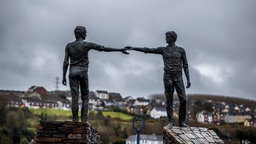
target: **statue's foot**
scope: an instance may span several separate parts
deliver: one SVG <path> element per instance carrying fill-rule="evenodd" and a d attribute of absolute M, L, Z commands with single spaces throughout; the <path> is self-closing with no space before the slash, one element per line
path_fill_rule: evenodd
<path fill-rule="evenodd" d="M 78 119 L 74 119 L 71 121 L 75 122 L 79 122 L 79 120 Z"/>
<path fill-rule="evenodd" d="M 171 129 L 173 126 L 174 124 L 175 123 L 171 122 L 167 125 L 165 126 L 169 128 Z"/>
<path fill-rule="evenodd" d="M 180 127 L 190 127 L 188 125 L 183 122 L 184 123 L 180 123 L 179 126 Z"/>

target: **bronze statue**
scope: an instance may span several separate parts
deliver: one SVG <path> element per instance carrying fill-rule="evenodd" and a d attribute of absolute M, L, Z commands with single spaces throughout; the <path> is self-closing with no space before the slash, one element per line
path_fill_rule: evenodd
<path fill-rule="evenodd" d="M 104 51 L 108 52 L 117 51 L 127 54 L 126 49 L 117 49 L 106 47 L 100 45 L 85 41 L 87 32 L 85 27 L 83 26 L 77 26 L 74 30 L 74 32 L 76 40 L 67 44 L 65 50 L 65 56 L 63 66 L 63 78 L 62 82 L 66 87 L 66 73 L 69 65 L 70 65 L 69 72 L 69 82 L 71 91 L 72 99 L 72 106 L 71 104 L 72 112 L 72 118 L 73 122 L 78 122 L 79 120 L 78 115 L 79 105 L 78 105 L 79 87 L 80 87 L 82 103 L 81 114 L 81 120 L 82 122 L 86 122 L 88 118 L 88 96 L 89 92 L 88 85 L 88 63 L 89 65 L 88 52 L 91 50 Z"/>
<path fill-rule="evenodd" d="M 186 88 L 189 88 L 191 86 L 189 74 L 188 64 L 185 51 L 184 49 L 175 45 L 176 40 L 177 38 L 177 34 L 173 31 L 169 31 L 165 33 L 166 43 L 169 44 L 165 47 L 151 48 L 140 48 L 127 46 L 126 49 L 129 50 L 133 50 L 146 53 L 158 54 L 162 55 L 163 60 L 164 64 L 164 73 L 163 80 L 165 89 L 166 101 L 166 106 L 167 114 L 169 121 L 168 127 L 170 127 L 170 128 L 174 125 L 173 108 L 173 98 L 174 88 L 176 91 L 180 102 L 179 113 L 179 126 L 182 127 L 189 127 L 187 126 L 189 125 L 185 124 L 186 112 L 186 97 L 184 85 L 182 77 L 182 69 L 183 67 L 187 80 L 187 84 Z"/>

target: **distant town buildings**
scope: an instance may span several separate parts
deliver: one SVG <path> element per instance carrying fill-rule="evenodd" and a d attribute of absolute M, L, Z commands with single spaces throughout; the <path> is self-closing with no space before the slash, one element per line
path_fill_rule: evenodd
<path fill-rule="evenodd" d="M 167 117 L 166 107 L 164 106 L 155 106 L 150 112 L 150 116 L 153 118 L 157 119 L 163 117 Z"/>
<path fill-rule="evenodd" d="M 96 93 L 96 97 L 97 97 L 103 100 L 108 99 L 109 99 L 109 95 L 107 91 L 99 90 L 97 90 Z"/>
<path fill-rule="evenodd" d="M 234 123 L 242 124 L 249 127 L 250 126 L 254 126 L 254 121 L 252 120 L 256 118 L 252 116 L 256 113 L 254 111 L 253 113 L 249 107 L 245 107 L 242 105 L 238 106 L 238 105 L 222 103 L 216 102 L 217 103 L 213 103 L 212 111 L 206 111 L 204 110 L 196 114 L 196 118 L 197 122 L 205 123 L 222 124 L 236 124 Z"/>
<path fill-rule="evenodd" d="M 98 90 L 94 91 L 89 91 L 89 110 L 107 110 L 111 109 L 116 108 L 116 110 L 121 110 L 131 114 L 143 114 L 148 116 L 154 119 L 159 119 L 167 117 L 165 102 L 165 100 L 156 98 L 154 99 L 147 99 L 142 97 L 134 98 L 132 96 L 128 96 L 123 98 L 121 94 L 116 92 L 108 92 L 104 90 Z M 253 110 L 249 107 L 242 105 L 230 104 L 222 102 L 216 102 L 207 100 L 198 102 L 202 103 L 206 102 L 205 106 L 201 107 L 200 111 L 195 111 L 194 107 L 197 107 L 198 103 L 194 100 L 190 100 L 188 104 L 192 107 L 187 111 L 187 121 L 196 121 L 201 123 L 220 124 L 231 124 L 238 123 L 245 126 L 250 127 L 256 127 L 256 110 Z M 5 102 L 7 106 L 12 107 L 25 107 L 37 109 L 40 108 L 46 108 L 62 110 L 70 110 L 71 106 L 71 93 L 67 91 L 48 92 L 44 87 L 40 86 L 32 86 L 26 91 L 20 91 L 0 90 L 0 94 L 1 102 Z M 174 100 L 173 105 L 174 117 L 178 118 L 179 104 L 179 100 Z M 81 106 L 81 100 L 79 99 L 80 104 Z"/>

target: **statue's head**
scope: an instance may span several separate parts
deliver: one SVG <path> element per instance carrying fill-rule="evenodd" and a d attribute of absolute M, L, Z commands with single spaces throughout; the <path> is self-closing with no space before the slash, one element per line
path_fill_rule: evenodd
<path fill-rule="evenodd" d="M 83 26 L 76 26 L 76 29 L 75 27 L 74 32 L 76 39 L 80 39 L 80 38 L 84 40 L 85 40 L 87 31 L 86 32 L 86 28 Z"/>
<path fill-rule="evenodd" d="M 165 33 L 166 39 L 166 41 L 167 43 L 174 42 L 177 40 L 177 34 L 173 31 L 169 31 Z"/>

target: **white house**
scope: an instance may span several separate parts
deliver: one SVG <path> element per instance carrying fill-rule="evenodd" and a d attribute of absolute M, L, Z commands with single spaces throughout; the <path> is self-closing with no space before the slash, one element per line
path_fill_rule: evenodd
<path fill-rule="evenodd" d="M 150 115 L 151 117 L 156 119 L 162 117 L 167 117 L 167 115 L 166 108 L 164 107 L 156 106 L 151 110 Z"/>
<path fill-rule="evenodd" d="M 97 97 L 103 100 L 109 99 L 109 95 L 107 91 L 99 90 L 97 90 L 96 93 L 96 97 Z"/>
<path fill-rule="evenodd" d="M 161 135 L 151 135 L 141 134 L 140 137 L 140 144 L 163 144 L 163 136 Z M 137 144 L 137 139 L 136 135 L 133 135 L 129 136 L 126 140 L 126 144 Z"/>
<path fill-rule="evenodd" d="M 203 111 L 199 112 L 201 113 L 197 113 L 196 120 L 197 118 L 197 122 L 206 123 L 212 123 L 212 118 L 213 120 L 212 115 L 213 114 Z"/>
<path fill-rule="evenodd" d="M 236 115 L 229 114 L 225 115 L 224 119 L 225 123 L 243 123 L 246 119 L 250 119 L 253 118 L 249 115 L 241 115 L 243 114 Z"/>
<path fill-rule="evenodd" d="M 135 101 L 134 105 L 141 106 L 145 106 L 149 104 L 150 102 L 151 101 L 143 98 L 137 98 Z"/>
<path fill-rule="evenodd" d="M 24 106 L 24 105 L 20 97 L 15 95 L 9 95 L 5 98 L 8 100 L 8 106 L 11 107 L 20 107 Z"/>
<path fill-rule="evenodd" d="M 114 106 L 114 101 L 112 100 L 104 100 L 105 107 L 106 106 Z"/>
<path fill-rule="evenodd" d="M 96 97 L 90 97 L 89 100 L 89 104 L 96 105 L 101 105 L 102 102 L 101 102 L 100 98 Z"/>
<path fill-rule="evenodd" d="M 70 110 L 71 108 L 71 103 L 66 101 L 57 101 L 58 107 L 56 107 L 56 109 L 61 110 Z"/>

